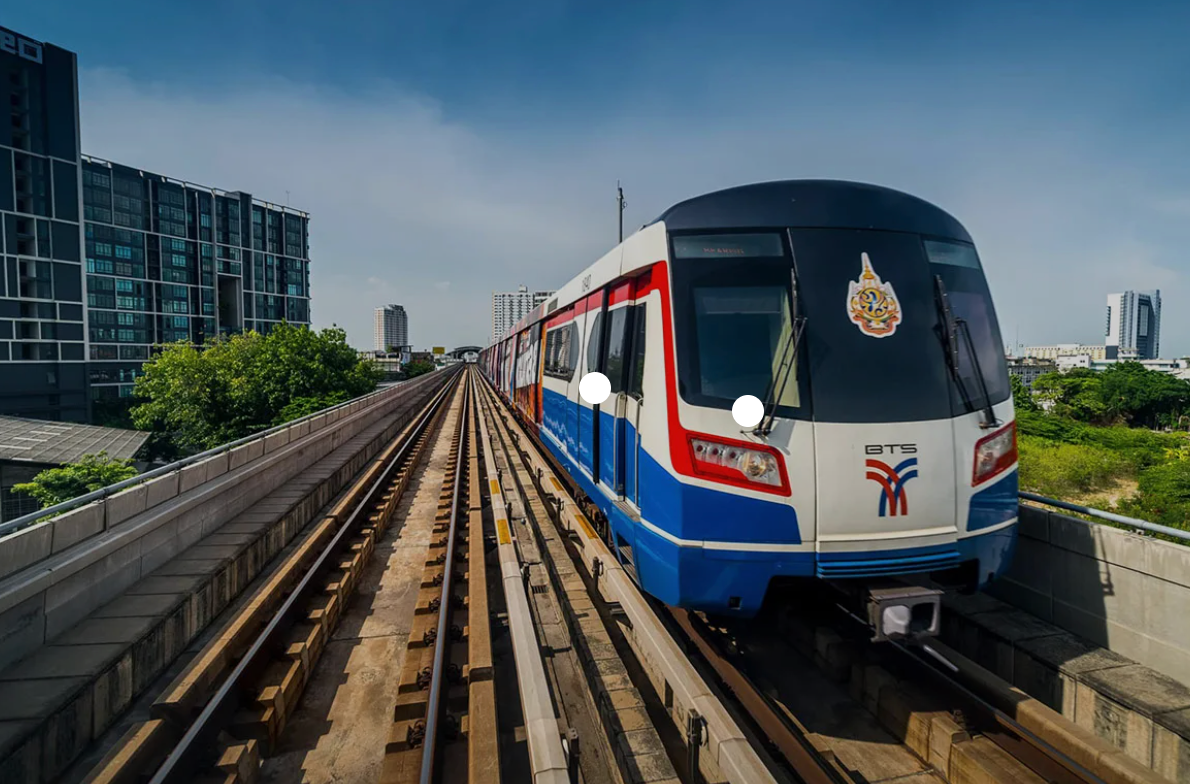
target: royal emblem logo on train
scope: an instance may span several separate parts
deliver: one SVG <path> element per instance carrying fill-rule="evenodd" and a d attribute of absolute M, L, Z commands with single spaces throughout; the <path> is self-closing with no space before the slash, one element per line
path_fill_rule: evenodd
<path fill-rule="evenodd" d="M 867 253 L 861 253 L 862 271 L 858 280 L 849 282 L 847 305 L 850 319 L 865 334 L 879 339 L 895 333 L 897 325 L 902 319 L 900 306 L 891 283 L 885 282 L 875 273 Z"/>
<path fill-rule="evenodd" d="M 908 504 L 905 486 L 909 480 L 918 476 L 918 459 L 915 457 L 906 459 L 893 467 L 882 461 L 871 459 L 866 460 L 867 473 L 866 478 L 880 485 L 880 494 L 878 504 L 878 517 L 906 515 L 908 511 Z"/>

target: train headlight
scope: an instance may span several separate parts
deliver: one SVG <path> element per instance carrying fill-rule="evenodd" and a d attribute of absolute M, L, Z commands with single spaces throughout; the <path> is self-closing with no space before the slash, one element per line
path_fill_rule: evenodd
<path fill-rule="evenodd" d="M 741 459 L 741 467 L 743 471 L 749 478 L 759 481 L 772 480 L 768 483 L 778 483 L 776 460 L 770 455 L 749 450 L 744 452 Z"/>
<path fill-rule="evenodd" d="M 742 446 L 735 443 L 724 443 L 702 438 L 691 438 L 690 445 L 695 468 L 700 473 L 709 475 L 713 478 L 734 479 L 750 484 L 757 484 L 781 488 L 784 482 L 777 456 L 767 452 Z"/>

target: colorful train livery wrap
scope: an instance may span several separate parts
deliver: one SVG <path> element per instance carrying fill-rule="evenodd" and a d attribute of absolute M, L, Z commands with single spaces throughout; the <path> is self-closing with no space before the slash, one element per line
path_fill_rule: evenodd
<path fill-rule="evenodd" d="M 672 606 L 747 616 L 755 614 L 774 582 L 807 578 L 849 582 L 923 574 L 939 585 L 976 589 L 1006 569 L 1015 544 L 1017 515 L 1017 450 L 1013 406 L 998 324 L 980 258 L 965 228 L 946 212 L 913 196 L 876 186 L 836 181 L 779 181 L 738 187 L 682 201 L 587 268 L 479 356 L 481 370 L 602 514 L 609 545 L 643 589 Z M 764 401 L 764 418 L 756 427 L 740 427 L 731 407 L 744 394 Z M 580 379 L 591 371 L 607 375 L 612 394 L 597 406 L 579 395 Z"/>

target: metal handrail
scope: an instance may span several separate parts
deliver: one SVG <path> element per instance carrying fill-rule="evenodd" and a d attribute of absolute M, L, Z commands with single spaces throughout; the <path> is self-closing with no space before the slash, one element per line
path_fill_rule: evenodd
<path fill-rule="evenodd" d="M 0 538 L 48 517 L 53 517 L 92 502 L 102 500 L 124 489 L 170 473 L 256 440 L 264 438 L 279 431 L 367 399 L 375 397 L 390 391 L 392 387 L 375 391 L 270 428 L 188 457 L 66 501 L 11 520 L 0 523 Z M 440 369 L 436 369 L 418 378 L 427 378 Z"/>
<path fill-rule="evenodd" d="M 1079 513 L 1156 533 L 1166 535 L 1190 542 L 1190 531 L 1187 531 L 1126 516 L 1108 512 L 1027 492 L 1022 491 L 1017 494 L 1022 499 Z"/>

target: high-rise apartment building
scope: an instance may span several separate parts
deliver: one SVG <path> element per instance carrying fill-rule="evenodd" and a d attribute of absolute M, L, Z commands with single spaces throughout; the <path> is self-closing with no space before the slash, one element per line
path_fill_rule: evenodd
<path fill-rule="evenodd" d="M 495 341 L 538 305 L 549 299 L 556 292 L 552 291 L 529 291 L 526 286 L 522 285 L 514 292 L 492 292 L 492 330 L 491 341 Z"/>
<path fill-rule="evenodd" d="M 86 339 L 84 321 L 77 65 L 75 54 L 0 27 L 0 91 L 12 120 L 0 122 L 0 250 L 3 258 L 0 279 L 0 413 L 35 418 L 87 421 L 89 414 L 86 373 Z"/>
<path fill-rule="evenodd" d="M 94 401 L 129 396 L 137 373 L 156 345 L 180 341 L 201 345 L 206 339 L 252 329 L 265 334 L 277 323 L 310 324 L 309 288 L 308 213 L 251 198 L 249 194 L 198 185 L 83 155 L 83 185 L 87 306 L 91 392 Z"/>
<path fill-rule="evenodd" d="M 409 345 L 408 338 L 408 320 L 406 312 L 402 305 L 390 304 L 375 309 L 374 342 L 375 351 L 387 352 L 391 346 L 399 350 Z"/>
<path fill-rule="evenodd" d="M 1160 329 L 1161 301 L 1159 290 L 1147 292 L 1128 291 L 1107 295 L 1106 334 L 1106 359 L 1158 359 L 1160 349 Z"/>
<path fill-rule="evenodd" d="M 307 325 L 310 321 L 308 214 L 258 200 L 247 194 L 201 186 L 80 154 L 76 54 L 0 28 L 0 93 L 8 93 L 13 121 L 0 124 L 0 385 L 0 414 L 87 422 L 94 401 L 129 396 L 135 376 L 156 345 L 181 340 L 200 345 L 208 337 L 251 329 L 265 332 L 281 321 Z"/>

